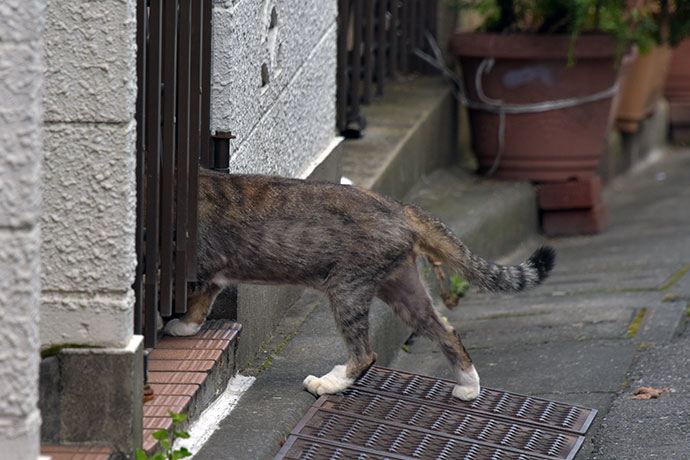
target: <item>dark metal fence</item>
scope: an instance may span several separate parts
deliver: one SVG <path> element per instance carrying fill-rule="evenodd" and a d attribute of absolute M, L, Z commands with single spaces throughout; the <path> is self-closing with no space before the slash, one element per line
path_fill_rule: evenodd
<path fill-rule="evenodd" d="M 437 11 L 437 0 L 339 0 L 338 36 L 337 103 L 337 129 L 348 137 L 358 137 L 366 124 L 360 112 L 360 105 L 370 103 L 374 94 L 383 95 L 385 80 L 413 72 L 429 71 L 428 66 L 413 54 L 415 48 L 428 49 L 424 36 L 425 29 L 436 37 Z"/>
<path fill-rule="evenodd" d="M 187 281 L 194 281 L 196 264 L 197 198 L 199 165 L 210 167 L 209 136 L 211 41 L 211 0 L 137 0 L 138 85 L 137 114 L 137 224 L 136 243 L 138 260 L 135 284 L 135 333 L 144 334 L 146 348 L 155 346 L 157 339 L 157 309 L 164 316 L 186 311 Z"/>

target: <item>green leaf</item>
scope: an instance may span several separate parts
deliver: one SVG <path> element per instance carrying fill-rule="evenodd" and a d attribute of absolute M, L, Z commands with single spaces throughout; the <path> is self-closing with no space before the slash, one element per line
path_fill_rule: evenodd
<path fill-rule="evenodd" d="M 152 457 L 148 460 L 166 460 L 166 458 L 164 454 L 159 452 Z"/>
<path fill-rule="evenodd" d="M 165 450 L 167 451 L 171 446 L 171 441 L 168 439 L 162 439 L 164 440 L 160 440 L 161 447 Z"/>
<path fill-rule="evenodd" d="M 153 433 L 152 435 L 156 440 L 161 441 L 167 439 L 169 436 L 169 432 L 168 434 L 167 430 L 162 429 Z"/>
<path fill-rule="evenodd" d="M 170 460 L 178 460 L 193 455 L 184 447 L 183 447 L 178 450 L 172 453 L 170 457 Z"/>
<path fill-rule="evenodd" d="M 139 448 L 137 448 L 136 455 L 136 460 L 149 460 L 147 455 L 146 452 Z"/>
<path fill-rule="evenodd" d="M 177 438 L 181 438 L 186 439 L 190 437 L 190 435 L 188 432 L 176 430 L 174 432 L 174 436 Z"/>
<path fill-rule="evenodd" d="M 179 413 L 181 414 L 174 413 L 173 411 L 169 411 L 169 414 L 173 421 L 173 425 L 177 425 L 185 420 L 187 416 L 187 414 Z"/>

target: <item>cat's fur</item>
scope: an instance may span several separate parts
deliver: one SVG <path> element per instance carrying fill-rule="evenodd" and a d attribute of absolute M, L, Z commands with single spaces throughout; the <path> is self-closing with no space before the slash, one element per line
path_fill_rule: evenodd
<path fill-rule="evenodd" d="M 437 342 L 453 369 L 458 382 L 452 394 L 464 400 L 475 399 L 479 393 L 479 378 L 457 332 L 438 315 L 417 270 L 415 259 L 418 254 L 427 254 L 458 272 L 474 285 L 491 292 L 519 291 L 536 285 L 546 278 L 553 265 L 554 253 L 551 248 L 539 248 L 527 261 L 515 266 L 499 266 L 474 255 L 439 221 L 423 210 L 357 187 L 264 176 L 232 175 L 203 171 L 200 176 L 198 254 L 198 282 L 191 287 L 187 312 L 181 319 L 168 322 L 165 331 L 173 335 L 191 335 L 197 332 L 210 310 L 216 296 L 225 286 L 238 283 L 281 284 L 297 284 L 321 290 L 327 294 L 335 320 L 347 348 L 348 361 L 322 377 L 307 376 L 304 386 L 316 395 L 343 391 L 376 360 L 376 356 L 370 347 L 368 333 L 368 315 L 370 303 L 375 295 L 383 300 L 417 333 Z"/>

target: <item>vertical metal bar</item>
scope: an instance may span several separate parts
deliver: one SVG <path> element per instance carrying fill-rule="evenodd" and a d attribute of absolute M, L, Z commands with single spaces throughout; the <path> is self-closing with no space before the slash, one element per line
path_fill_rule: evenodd
<path fill-rule="evenodd" d="M 144 196 L 145 186 L 144 166 L 146 147 L 145 137 L 146 133 L 145 127 L 146 107 L 146 75 L 148 20 L 146 0 L 137 0 L 137 31 L 136 35 L 137 45 L 137 88 L 136 119 L 137 123 L 136 166 L 136 190 L 137 196 L 135 241 L 137 258 L 134 287 L 135 295 L 134 320 L 134 334 L 143 334 L 143 291 L 144 255 Z"/>
<path fill-rule="evenodd" d="M 411 49 L 411 59 L 413 64 L 413 68 L 421 72 L 423 61 L 417 58 L 414 52 L 415 48 L 423 49 L 424 46 L 423 41 L 423 32 L 425 24 L 425 19 L 426 11 L 425 4 L 428 3 L 424 0 L 414 0 L 415 9 L 413 16 L 413 24 L 414 32 L 413 34 L 414 38 Z"/>
<path fill-rule="evenodd" d="M 419 1 L 419 14 L 420 18 L 418 22 L 418 34 L 417 47 L 422 50 L 429 51 L 426 42 L 425 35 L 425 31 L 430 29 L 428 26 L 430 11 L 434 2 Z M 418 64 L 419 71 L 428 72 L 429 66 L 423 61 L 415 56 L 415 60 Z"/>
<path fill-rule="evenodd" d="M 209 153 L 210 141 L 210 96 L 211 84 L 210 86 L 211 72 L 210 58 L 211 54 L 211 37 L 212 7 L 211 0 L 199 0 L 202 4 L 202 56 L 208 56 L 208 61 L 202 61 L 202 67 L 201 116 L 200 139 L 200 152 L 201 164 L 205 167 L 212 167 Z"/>
<path fill-rule="evenodd" d="M 364 57 L 364 72 L 363 79 L 364 83 L 363 94 L 363 104 L 370 104 L 372 97 L 372 83 L 374 63 L 374 49 L 373 45 L 374 29 L 374 0 L 365 0 L 365 6 L 363 18 L 365 30 L 364 39 L 364 47 L 363 51 Z"/>
<path fill-rule="evenodd" d="M 386 70 L 386 57 L 387 51 L 386 28 L 386 0 L 378 0 L 377 17 L 377 28 L 376 63 L 376 71 L 377 93 L 378 95 L 382 95 L 384 91 L 384 81 Z"/>
<path fill-rule="evenodd" d="M 347 117 L 351 120 L 358 120 L 360 115 L 361 83 L 361 61 L 362 25 L 362 4 L 363 0 L 355 0 L 354 13 L 354 29 L 353 48 L 351 52 L 351 58 L 352 72 L 350 89 L 351 89 L 350 102 L 351 108 Z"/>
<path fill-rule="evenodd" d="M 198 189 L 200 154 L 201 101 L 201 84 L 202 66 L 210 65 L 210 56 L 203 55 L 203 48 L 201 40 L 202 28 L 202 9 L 200 0 L 193 0 L 191 6 L 191 42 L 192 48 L 190 65 L 191 69 L 190 76 L 190 144 L 189 175 L 189 192 L 190 200 L 188 210 L 189 216 L 187 258 L 187 281 L 195 281 L 197 272 L 196 253 L 198 209 Z"/>
<path fill-rule="evenodd" d="M 433 36 L 437 38 L 438 28 L 438 10 L 439 6 L 437 1 L 432 2 L 431 7 L 432 9 L 430 21 L 430 31 Z"/>
<path fill-rule="evenodd" d="M 188 211 L 189 193 L 189 142 L 190 120 L 189 106 L 190 94 L 190 50 L 191 0 L 180 0 L 178 32 L 178 51 L 177 72 L 178 76 L 177 107 L 176 194 L 177 199 L 176 214 L 175 249 L 175 313 L 182 313 L 186 312 L 187 286 L 186 265 Z"/>
<path fill-rule="evenodd" d="M 348 56 L 347 41 L 349 28 L 350 10 L 349 6 L 351 0 L 338 0 L 338 25 L 337 48 L 337 93 L 336 120 L 338 133 L 344 131 L 346 127 L 346 121 L 348 103 L 347 99 L 349 82 L 348 75 Z"/>
<path fill-rule="evenodd" d="M 388 72 L 389 76 L 394 77 L 396 76 L 399 70 L 399 59 L 398 61 L 399 52 L 399 0 L 390 0 L 391 20 L 391 24 L 389 36 L 390 41 L 389 52 L 389 61 Z"/>
<path fill-rule="evenodd" d="M 163 317 L 172 315 L 173 242 L 174 224 L 174 205 L 175 201 L 174 184 L 176 91 L 176 47 L 177 35 L 176 31 L 177 13 L 177 0 L 164 1 L 163 16 L 163 73 L 162 77 L 163 89 L 163 124 L 161 166 L 161 223 L 160 227 L 161 235 L 160 260 L 160 304 L 159 309 Z"/>
<path fill-rule="evenodd" d="M 437 38 L 437 35 L 438 1 L 434 1 L 429 4 L 427 15 L 426 28 L 433 37 Z M 435 73 L 437 70 L 430 65 L 425 63 L 425 73 Z M 430 47 L 428 43 L 427 44 L 426 39 L 424 36 L 424 49 L 430 52 Z"/>
<path fill-rule="evenodd" d="M 150 348 L 155 347 L 157 340 L 158 267 L 159 222 L 158 218 L 159 196 L 160 142 L 160 118 L 161 100 L 160 96 L 161 60 L 161 18 L 162 0 L 150 0 L 149 33 L 149 42 L 147 67 L 146 102 L 147 115 L 146 120 L 146 141 L 147 147 L 146 170 L 146 260 L 145 299 L 145 347 Z"/>
<path fill-rule="evenodd" d="M 402 74 L 407 74 L 409 70 L 408 60 L 409 44 L 410 1 L 412 0 L 402 0 L 402 5 L 400 31 L 400 70 Z"/>

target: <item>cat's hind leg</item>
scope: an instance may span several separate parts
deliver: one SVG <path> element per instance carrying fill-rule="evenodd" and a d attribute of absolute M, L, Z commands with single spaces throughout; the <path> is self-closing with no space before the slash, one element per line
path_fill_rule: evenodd
<path fill-rule="evenodd" d="M 387 303 L 402 320 L 418 334 L 434 341 L 438 344 L 449 363 L 456 378 L 457 382 L 453 390 L 453 396 L 466 401 L 476 399 L 480 391 L 480 380 L 475 368 L 461 341 L 459 334 L 448 324 L 442 319 L 434 307 L 430 297 L 420 277 L 416 266 L 412 260 L 398 270 L 379 286 L 377 296 Z"/>
<path fill-rule="evenodd" d="M 353 290 L 352 285 L 358 282 L 353 280 L 352 283 L 345 283 L 341 286 L 331 287 L 328 292 L 331 306 L 336 323 L 345 343 L 348 354 L 348 362 L 344 365 L 337 365 L 328 373 L 320 377 L 311 375 L 305 378 L 303 385 L 307 390 L 316 395 L 331 394 L 341 392 L 347 388 L 376 361 L 376 354 L 372 352 L 369 341 L 368 330 L 369 325 L 368 316 L 370 303 L 373 297 L 373 289 L 369 287 L 356 288 Z"/>
<path fill-rule="evenodd" d="M 174 336 L 191 336 L 198 333 L 210 310 L 217 296 L 223 288 L 215 284 L 211 284 L 201 289 L 196 290 L 189 295 L 187 301 L 187 311 L 181 318 L 168 321 L 165 326 L 164 331 L 166 334 Z"/>

